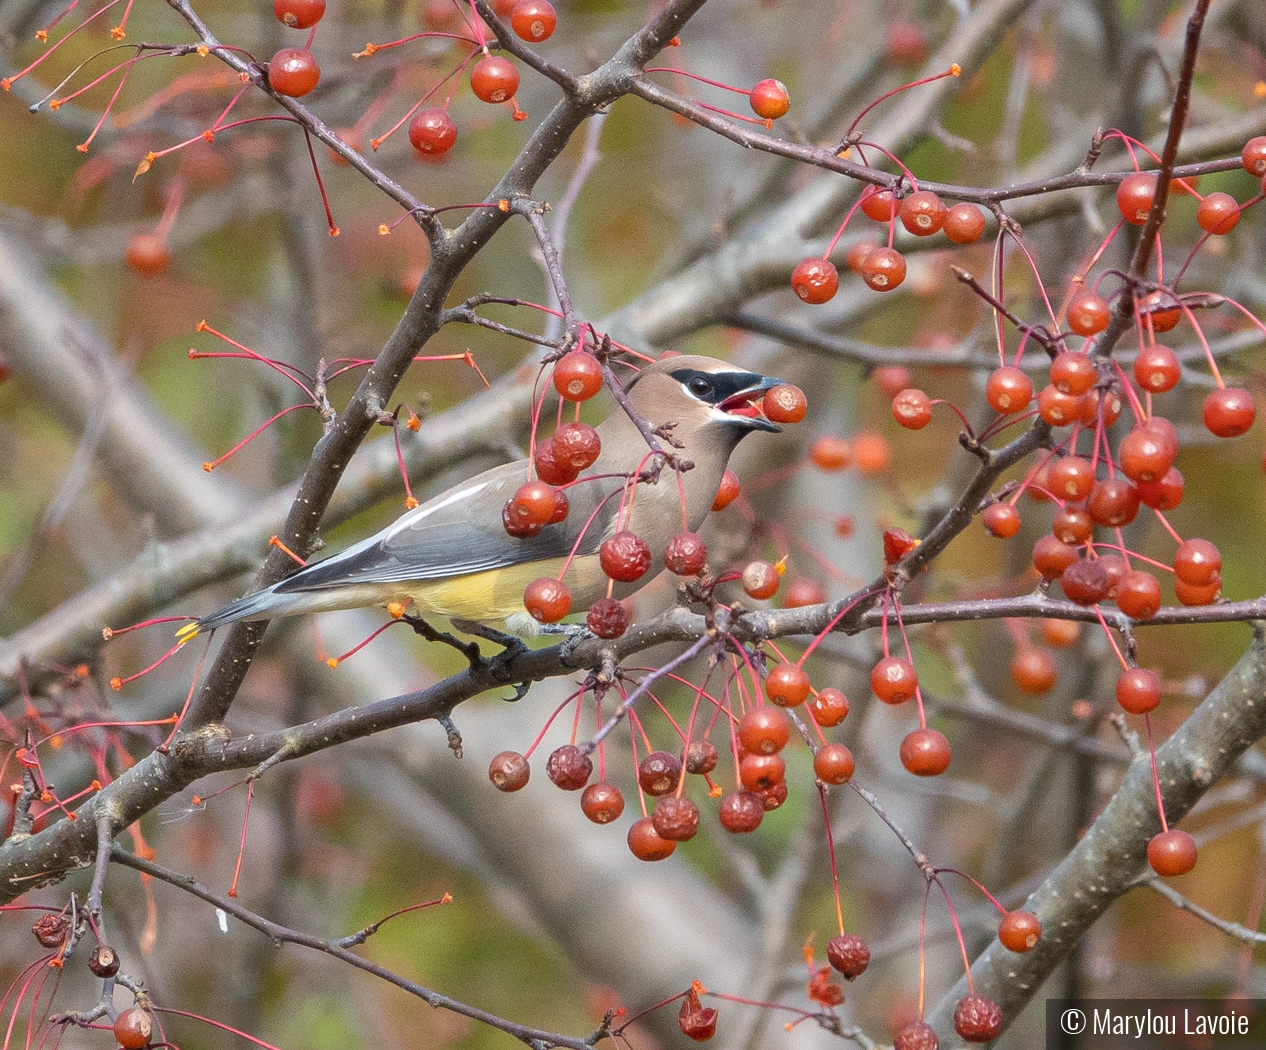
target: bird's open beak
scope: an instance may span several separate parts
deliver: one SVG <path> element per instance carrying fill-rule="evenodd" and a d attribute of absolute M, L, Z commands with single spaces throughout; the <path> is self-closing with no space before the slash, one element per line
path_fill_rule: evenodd
<path fill-rule="evenodd" d="M 781 379 L 774 377 L 762 377 L 759 382 L 719 403 L 716 407 L 727 415 L 741 419 L 748 428 L 781 433 L 781 428 L 766 418 L 763 411 L 762 402 L 765 391 L 784 383 Z"/>

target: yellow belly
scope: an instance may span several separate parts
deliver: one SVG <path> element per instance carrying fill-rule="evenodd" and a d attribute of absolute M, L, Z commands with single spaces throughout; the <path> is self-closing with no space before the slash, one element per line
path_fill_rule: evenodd
<path fill-rule="evenodd" d="M 535 579 L 546 576 L 557 576 L 564 563 L 563 558 L 504 568 L 445 580 L 421 581 L 405 586 L 421 614 L 432 614 L 490 624 L 503 623 L 512 615 L 525 613 L 523 598 L 526 587 Z M 574 559 L 563 579 L 572 591 L 572 612 L 582 612 L 595 600 L 605 594 L 605 579 L 598 568 L 596 556 Z M 585 586 L 578 581 L 592 578 L 596 575 L 603 581 L 595 594 L 595 585 Z"/>

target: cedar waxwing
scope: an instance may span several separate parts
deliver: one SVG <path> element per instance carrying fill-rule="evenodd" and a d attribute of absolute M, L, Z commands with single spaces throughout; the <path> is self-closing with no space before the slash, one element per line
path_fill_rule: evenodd
<path fill-rule="evenodd" d="M 270 587 L 245 596 L 177 632 L 182 643 L 203 631 L 233 622 L 412 601 L 416 611 L 531 634 L 540 628 L 524 609 L 524 590 L 537 577 L 557 577 L 572 549 L 576 551 L 562 578 L 572 594 L 572 611 L 580 612 L 607 594 L 609 581 L 598 561 L 600 543 L 621 528 L 637 533 L 651 549 L 651 570 L 633 583 L 615 583 L 614 598 L 626 597 L 658 575 L 666 545 L 676 532 L 698 530 L 713 504 L 731 453 L 744 436 L 754 430 L 780 431 L 758 408 L 763 392 L 781 382 L 709 357 L 676 355 L 645 366 L 624 385 L 630 404 L 653 427 L 670 427 L 672 451 L 695 466 L 680 474 L 665 468 L 656 482 L 633 484 L 627 478 L 645 467 L 650 446 L 627 414 L 617 407 L 596 430 L 601 440 L 601 455 L 566 491 L 571 506 L 567 517 L 530 538 L 513 538 L 503 527 L 502 508 L 530 476 L 526 459 L 492 468 L 406 512 L 386 529 L 336 555 L 306 567 Z"/>

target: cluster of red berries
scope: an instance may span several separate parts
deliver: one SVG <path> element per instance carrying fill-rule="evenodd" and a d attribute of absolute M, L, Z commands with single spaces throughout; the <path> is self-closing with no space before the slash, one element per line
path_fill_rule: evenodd
<path fill-rule="evenodd" d="M 985 227 L 984 213 L 975 205 L 964 201 L 947 208 L 935 192 L 918 189 L 899 201 L 891 191 L 869 187 L 861 194 L 860 207 L 865 215 L 875 221 L 891 224 L 898 220 L 913 235 L 923 237 L 943 231 L 950 240 L 960 244 L 976 243 L 983 234 Z M 894 248 L 865 239 L 856 242 L 848 252 L 847 263 L 850 270 L 861 276 L 866 285 L 875 291 L 886 292 L 899 287 L 906 277 L 907 268 L 904 256 Z M 791 285 L 798 297 L 806 303 L 821 304 L 830 301 L 839 289 L 838 269 L 827 258 L 809 257 L 798 263 L 792 272 Z"/>

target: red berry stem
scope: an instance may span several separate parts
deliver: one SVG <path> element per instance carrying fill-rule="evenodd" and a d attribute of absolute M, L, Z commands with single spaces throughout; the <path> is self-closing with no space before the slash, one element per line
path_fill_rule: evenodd
<path fill-rule="evenodd" d="M 540 744 L 553 722 L 571 703 L 579 701 L 583 696 L 583 689 L 574 692 L 565 698 L 550 715 L 531 744 L 523 753 L 523 758 L 528 759 Z"/>
<path fill-rule="evenodd" d="M 1100 624 L 1123 670 L 1129 670 L 1130 665 L 1121 651 L 1116 641 L 1112 631 L 1107 624 L 1100 606 L 1097 602 L 1093 607 Z"/>
<path fill-rule="evenodd" d="M 860 197 L 849 209 L 833 237 L 822 255 L 823 258 L 827 259 L 831 256 L 835 249 L 839 240 L 844 232 L 848 224 L 862 203 Z"/>
<path fill-rule="evenodd" d="M 899 595 L 894 592 L 894 612 L 902 640 L 907 660 L 913 666 L 914 662 L 912 653 L 901 612 Z M 926 715 L 921 693 L 921 685 L 915 684 L 915 697 L 921 729 L 927 729 Z"/>
<path fill-rule="evenodd" d="M 932 880 L 940 891 L 945 901 L 963 962 L 969 994 L 975 994 L 974 985 L 970 962 L 957 914 L 947 889 L 941 880 L 933 875 Z"/>
<path fill-rule="evenodd" d="M 246 779 L 246 797 L 238 852 L 233 876 L 230 887 L 227 892 L 227 897 L 234 898 L 238 897 L 237 888 L 244 854 L 255 780 L 254 776 Z"/>
<path fill-rule="evenodd" d="M 14 83 L 28 74 L 64 44 L 82 30 L 86 28 L 92 21 L 102 15 L 116 5 L 121 0 L 111 0 L 95 12 L 88 16 L 65 36 L 43 51 L 35 60 L 22 70 L 11 76 L 0 80 L 0 90 L 8 91 Z M 48 28 L 55 26 L 60 19 L 69 12 L 69 8 L 51 22 Z"/>
<path fill-rule="evenodd" d="M 329 201 L 317 162 L 312 140 L 312 136 L 307 128 L 303 127 L 304 138 L 327 221 L 327 227 L 330 237 L 338 236 L 340 231 L 334 221 Z"/>
<path fill-rule="evenodd" d="M 1154 792 L 1157 804 L 1158 813 L 1161 824 L 1162 834 L 1169 831 L 1162 794 L 1159 782 L 1158 767 L 1156 756 L 1153 733 L 1150 721 L 1150 713 L 1145 713 L 1144 717 L 1148 743 Z"/>
<path fill-rule="evenodd" d="M 906 84 L 893 89 L 875 99 L 859 112 L 845 133 L 843 140 L 846 144 L 852 136 L 860 121 L 873 109 L 888 98 L 912 88 L 925 85 L 951 76 L 958 77 L 961 73 L 961 68 L 957 63 L 953 63 L 946 71 L 918 80 Z"/>
<path fill-rule="evenodd" d="M 935 874 L 954 874 L 972 883 L 995 907 L 1003 915 L 1008 914 L 1008 909 L 998 901 L 996 897 L 979 881 L 966 873 L 954 868 L 936 868 Z"/>
<path fill-rule="evenodd" d="M 413 116 L 415 112 L 427 103 L 444 84 L 450 83 L 449 91 L 441 108 L 446 112 L 460 82 L 460 76 L 472 56 L 467 56 L 401 116 L 399 120 L 380 136 L 370 139 L 370 146 L 376 152 L 380 145 L 394 134 Z M 486 206 L 482 203 L 474 206 Z"/>
<path fill-rule="evenodd" d="M 648 67 L 643 70 L 644 73 L 667 72 L 691 79 L 725 90 L 747 96 L 750 89 L 741 89 L 725 83 L 717 81 L 674 67 Z"/>
<path fill-rule="evenodd" d="M 329 658 L 324 662 L 332 669 L 360 651 L 368 645 L 386 630 L 396 624 L 406 622 L 402 619 L 391 619 L 378 627 L 365 638 L 343 654 Z"/>
<path fill-rule="evenodd" d="M 228 451 L 214 460 L 203 462 L 202 466 L 204 470 L 209 473 L 253 440 L 280 418 L 296 410 L 314 408 L 314 404 L 296 404 L 283 409 L 271 417 L 242 439 Z"/>
<path fill-rule="evenodd" d="M 830 867 L 838 929 L 842 936 L 845 932 L 839 888 L 838 869 L 836 859 L 834 838 L 827 800 L 827 794 L 825 786 L 819 782 L 816 785 L 822 810 L 828 843 Z"/>

